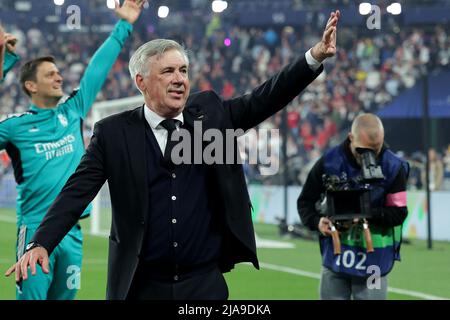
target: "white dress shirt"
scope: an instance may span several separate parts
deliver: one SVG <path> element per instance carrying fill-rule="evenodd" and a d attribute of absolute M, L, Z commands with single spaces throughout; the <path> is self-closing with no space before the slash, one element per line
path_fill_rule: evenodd
<path fill-rule="evenodd" d="M 310 49 L 305 53 L 305 57 L 307 62 L 309 66 L 313 71 L 317 71 L 321 65 L 321 63 L 316 60 L 312 55 L 311 52 L 312 49 Z"/>
<path fill-rule="evenodd" d="M 160 123 L 167 118 L 165 118 L 160 116 L 152 110 L 145 104 L 144 107 L 144 114 L 145 118 L 153 132 L 156 139 L 161 150 L 163 155 L 167 142 L 168 136 L 168 132 Z M 181 113 L 173 119 L 181 121 L 176 123 L 177 131 L 184 122 L 183 114 Z"/>

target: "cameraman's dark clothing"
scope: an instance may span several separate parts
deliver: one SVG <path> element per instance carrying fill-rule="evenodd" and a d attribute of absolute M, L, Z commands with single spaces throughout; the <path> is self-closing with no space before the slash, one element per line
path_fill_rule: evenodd
<path fill-rule="evenodd" d="M 357 193 L 369 191 L 368 197 L 363 200 L 365 209 L 361 208 L 361 213 L 369 208 L 371 217 L 369 221 L 374 250 L 369 254 L 361 223 L 353 225 L 347 229 L 339 229 L 340 233 L 342 255 L 335 255 L 331 237 L 319 237 L 323 266 L 337 273 L 364 278 L 368 276 L 369 266 L 378 266 L 380 274 L 384 276 L 392 270 L 395 260 L 400 260 L 401 236 L 401 226 L 407 214 L 406 203 L 406 180 L 408 169 L 408 164 L 384 147 L 373 164 L 379 167 L 370 167 L 371 172 L 381 171 L 383 179 L 374 181 L 363 178 L 363 173 L 369 173 L 358 165 L 350 149 L 350 142 L 347 140 L 341 145 L 327 151 L 320 162 L 310 174 L 299 200 L 299 212 L 303 219 L 305 213 L 311 217 L 308 223 L 310 228 L 317 228 L 319 215 L 315 210 L 315 205 L 320 198 L 320 194 L 330 191 L 347 190 L 353 190 Z M 360 207 L 359 199 L 347 198 L 334 198 L 334 204 L 337 211 L 341 207 Z M 316 185 L 312 188 L 310 177 L 315 174 Z M 369 169 L 370 164 L 363 162 L 364 169 Z M 327 178 L 321 182 L 318 177 L 322 178 L 322 173 Z M 339 210 L 336 215 L 343 214 Z"/>
<path fill-rule="evenodd" d="M 401 225 L 407 216 L 406 199 L 406 182 L 408 174 L 408 164 L 394 155 L 385 145 L 376 160 L 383 173 L 384 179 L 368 184 L 366 180 L 361 178 L 361 168 L 350 150 L 350 142 L 348 138 L 343 144 L 327 151 L 323 157 L 315 164 L 308 177 L 298 201 L 298 209 L 302 222 L 313 230 L 317 230 L 320 219 L 320 214 L 316 212 L 315 205 L 326 190 L 363 189 L 370 190 L 370 207 L 376 218 L 369 219 L 374 247 L 374 252 L 367 253 L 367 244 L 362 235 L 362 229 L 360 225 L 354 225 L 349 229 L 340 232 L 342 254 L 336 256 L 333 251 L 333 242 L 330 237 L 320 236 L 320 247 L 323 267 L 321 278 L 320 295 L 322 299 L 348 299 L 352 297 L 356 299 L 384 299 L 387 291 L 387 282 L 386 275 L 391 271 L 395 260 L 400 260 L 401 232 Z M 373 275 L 376 271 L 381 277 L 381 287 L 374 290 L 364 285 L 369 276 Z M 325 187 L 323 179 L 324 174 L 339 182 L 330 186 Z"/>
<path fill-rule="evenodd" d="M 315 211 L 315 203 L 320 199 L 320 195 L 326 191 L 323 185 L 322 176 L 325 172 L 324 167 L 324 159 L 322 156 L 315 164 L 309 174 L 297 202 L 297 207 L 302 223 L 312 230 L 317 232 L 319 223 L 321 216 Z M 370 219 L 370 224 L 382 227 L 394 227 L 402 224 L 406 218 L 407 214 L 407 207 L 383 207 L 378 209 L 381 217 Z M 400 192 L 406 191 L 407 173 L 401 168 L 394 180 L 388 192 L 394 194 Z M 350 150 L 350 142 L 348 139 L 338 147 L 343 148 L 349 162 L 354 167 L 360 167 Z M 384 145 L 379 156 L 387 149 Z"/>

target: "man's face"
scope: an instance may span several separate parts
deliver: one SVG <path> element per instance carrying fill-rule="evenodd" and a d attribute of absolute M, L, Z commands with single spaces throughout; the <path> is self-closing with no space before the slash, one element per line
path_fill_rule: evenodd
<path fill-rule="evenodd" d="M 32 85 L 31 91 L 38 96 L 46 98 L 55 98 L 55 100 L 59 100 L 64 94 L 62 88 L 63 83 L 63 79 L 58 69 L 54 63 L 44 61 L 40 64 L 37 69 L 36 78 L 36 82 L 31 81 Z"/>
<path fill-rule="evenodd" d="M 363 130 L 356 136 L 350 133 L 349 138 L 351 142 L 350 147 L 353 154 L 357 162 L 361 165 L 361 156 L 357 151 L 356 153 L 356 148 L 365 148 L 373 150 L 377 156 L 380 154 L 383 145 L 384 139 L 384 134 L 380 133 L 376 138 L 370 138 Z"/>
<path fill-rule="evenodd" d="M 186 103 L 190 90 L 190 85 L 188 75 L 188 65 L 184 55 L 176 49 L 165 51 L 161 56 L 155 56 L 151 57 L 149 74 L 144 77 L 137 75 L 136 81 L 139 87 L 144 94 L 145 100 L 148 106 L 159 115 L 167 118 L 176 116 L 182 112 Z"/>

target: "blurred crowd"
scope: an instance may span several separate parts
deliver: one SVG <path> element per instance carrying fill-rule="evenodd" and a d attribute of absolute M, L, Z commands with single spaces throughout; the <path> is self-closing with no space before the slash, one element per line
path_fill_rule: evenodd
<path fill-rule="evenodd" d="M 248 181 L 252 183 L 280 184 L 287 175 L 289 184 L 301 185 L 312 165 L 330 145 L 343 140 L 354 117 L 361 112 L 375 112 L 404 90 L 413 87 L 423 73 L 441 69 L 450 69 L 450 39 L 447 26 L 434 26 L 426 28 L 405 28 L 391 33 L 373 32 L 367 35 L 367 31 L 349 27 L 340 27 L 338 35 L 339 50 L 337 55 L 326 63 L 324 73 L 287 107 L 287 174 L 280 162 L 279 175 L 264 176 L 265 165 L 245 164 Z M 215 90 L 226 99 L 248 92 L 274 74 L 283 66 L 305 52 L 320 40 L 324 23 L 320 23 L 316 26 L 272 28 L 256 28 L 224 27 L 218 17 L 205 18 L 204 23 L 195 19 L 185 20 L 182 29 L 174 30 L 167 26 L 157 30 L 151 26 L 138 26 L 110 73 L 98 101 L 134 96 L 139 94 L 129 76 L 127 61 L 135 49 L 144 42 L 159 37 L 172 38 L 183 43 L 190 53 L 190 72 L 192 91 L 205 90 Z M 19 26 L 6 25 L 5 29 L 19 38 L 18 54 L 22 57 L 22 62 L 35 57 L 46 55 L 54 55 L 64 78 L 64 90 L 68 94 L 76 87 L 91 56 L 108 35 L 90 30 L 82 32 L 60 32 L 36 26 L 24 31 Z M 2 85 L 0 96 L 0 114 L 24 112 L 29 104 L 29 99 L 21 91 L 18 79 L 19 68 L 15 68 L 8 76 Z M 432 180 L 434 190 L 450 187 L 450 144 L 448 149 L 433 151 Z M 406 156 L 412 163 L 411 188 L 423 188 L 424 157 L 419 152 Z M 281 159 L 281 139 L 270 139 L 272 162 Z M 265 122 L 259 128 L 269 129 L 284 127 L 280 113 Z M 244 148 L 259 147 L 266 142 L 256 140 L 256 136 L 251 136 Z"/>
<path fill-rule="evenodd" d="M 445 151 L 439 152 L 434 149 L 430 149 L 428 153 L 429 161 L 429 187 L 430 191 L 450 190 L 450 143 Z M 426 156 L 422 153 L 416 152 L 409 156 L 405 156 L 410 165 L 409 190 L 421 190 L 425 188 L 426 174 Z"/>

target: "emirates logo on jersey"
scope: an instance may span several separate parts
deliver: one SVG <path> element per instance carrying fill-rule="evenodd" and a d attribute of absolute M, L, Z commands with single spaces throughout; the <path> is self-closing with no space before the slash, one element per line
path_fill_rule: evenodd
<path fill-rule="evenodd" d="M 66 127 L 68 126 L 68 122 L 67 118 L 63 115 L 62 114 L 58 114 L 58 118 L 62 126 Z"/>

